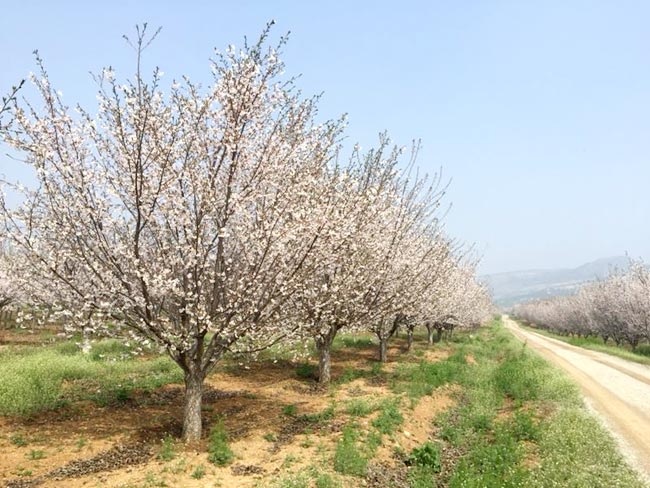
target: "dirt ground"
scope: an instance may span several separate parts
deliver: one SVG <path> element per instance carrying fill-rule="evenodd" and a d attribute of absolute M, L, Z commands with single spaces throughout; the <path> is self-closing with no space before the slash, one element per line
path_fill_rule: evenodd
<path fill-rule="evenodd" d="M 504 323 L 514 334 L 543 356 L 566 371 L 579 384 L 588 404 L 601 418 L 617 440 L 622 451 L 633 465 L 650 481 L 650 367 L 598 352 L 578 347 L 522 329 L 511 319 L 505 316 Z"/>
<path fill-rule="evenodd" d="M 207 461 L 206 442 L 190 446 L 175 443 L 176 456 L 171 461 L 163 461 L 158 458 L 162 440 L 167 434 L 180 435 L 183 394 L 182 385 L 168 385 L 149 395 L 136 395 L 125 405 L 101 408 L 91 403 L 78 403 L 57 411 L 45 413 L 29 419 L 0 418 L 0 478 L 3 487 L 42 486 L 57 488 L 92 487 L 240 487 L 269 486 L 281 476 L 315 464 L 330 472 L 335 445 L 343 426 L 350 420 L 342 406 L 352 398 L 379 399 L 393 395 L 386 384 L 373 378 L 362 378 L 328 389 L 320 389 L 314 380 L 297 377 L 294 363 L 251 363 L 245 368 L 225 368 L 208 377 L 204 399 L 204 422 L 210 426 L 218 416 L 223 419 L 236 460 L 228 467 L 217 467 Z M 451 389 L 443 387 L 413 406 L 403 398 L 404 424 L 391 439 L 386 438 L 375 459 L 386 466 L 397 462 L 394 458 L 395 447 L 400 447 L 407 451 L 425 442 L 432 435 L 432 419 L 453 404 Z M 347 348 L 333 355 L 333 379 L 352 369 L 368 368 L 377 353 L 374 349 Z M 307 425 L 300 416 L 290 417 L 283 413 L 283 407 L 296 404 L 298 414 L 314 414 L 335 405 L 337 414 L 329 421 Z M 402 354 L 400 341 L 390 349 L 390 361 L 384 369 L 390 372 L 401 361 L 420 361 L 415 356 Z M 432 361 L 444 359 L 448 352 L 434 349 L 426 352 L 424 359 Z M 362 425 L 367 425 L 373 420 L 372 415 L 358 419 Z M 357 486 L 361 480 L 351 478 L 346 486 Z M 206 471 L 203 477 L 193 477 L 201 467 Z"/>

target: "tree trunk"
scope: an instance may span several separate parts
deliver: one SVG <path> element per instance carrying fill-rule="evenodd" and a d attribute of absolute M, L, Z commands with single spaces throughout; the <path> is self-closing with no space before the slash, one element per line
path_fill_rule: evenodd
<path fill-rule="evenodd" d="M 437 329 L 436 330 L 437 334 L 435 340 L 436 343 L 440 342 L 442 339 L 443 329 L 439 328 Z"/>
<path fill-rule="evenodd" d="M 379 347 L 379 361 L 383 363 L 387 361 L 387 355 L 388 339 L 382 338 L 380 338 Z"/>
<path fill-rule="evenodd" d="M 202 430 L 202 418 L 201 414 L 203 387 L 203 377 L 199 374 L 186 372 L 185 377 L 185 398 L 183 424 L 182 439 L 186 443 L 200 441 Z"/>
<path fill-rule="evenodd" d="M 331 346 L 336 335 L 337 330 L 331 329 L 325 337 L 319 336 L 315 337 L 315 343 L 319 358 L 318 381 L 321 384 L 329 384 L 331 380 Z"/>
<path fill-rule="evenodd" d="M 409 329 L 407 331 L 407 351 L 410 351 L 412 346 L 413 340 L 413 330 Z"/>
<path fill-rule="evenodd" d="M 427 341 L 429 345 L 432 345 L 434 342 L 434 338 L 433 331 L 434 333 L 434 328 L 430 326 L 427 326 Z"/>
<path fill-rule="evenodd" d="M 318 346 L 319 360 L 318 375 L 318 379 L 319 383 L 324 384 L 329 384 L 331 380 L 331 359 L 330 348 L 331 344 L 330 344 L 325 341 Z"/>

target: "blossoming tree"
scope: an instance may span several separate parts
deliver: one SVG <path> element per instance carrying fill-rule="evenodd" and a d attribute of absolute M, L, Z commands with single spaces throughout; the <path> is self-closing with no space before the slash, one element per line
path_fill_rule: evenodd
<path fill-rule="evenodd" d="M 3 229 L 30 276 L 24 280 L 27 292 L 36 297 L 46 290 L 56 289 L 53 307 L 72 324 L 115 333 L 117 329 L 105 327 L 109 322 L 129 331 L 136 338 L 159 343 L 184 371 L 186 391 L 182 439 L 193 442 L 201 436 L 201 404 L 203 379 L 227 351 L 256 351 L 295 332 L 297 324 L 291 315 L 279 316 L 305 280 L 307 258 L 320 235 L 312 210 L 322 174 L 326 171 L 341 128 L 340 122 L 315 123 L 316 100 L 301 98 L 292 81 L 280 78 L 283 67 L 276 49 L 266 47 L 266 30 L 257 43 L 218 54 L 212 64 L 213 83 L 204 90 L 186 79 L 172 84 L 166 97 L 162 89 L 162 74 L 157 68 L 148 82 L 138 70 L 133 80 L 120 84 L 110 68 L 100 75 L 99 108 L 96 117 L 78 107 L 74 111 L 64 104 L 61 94 L 54 90 L 44 69 L 31 79 L 40 94 L 42 109 L 30 104 L 11 108 L 9 122 L 1 131 L 4 140 L 20 152 L 35 172 L 38 187 L 27 189 L 17 184 L 13 189 L 22 193 L 24 203 L 15 209 L 1 199 Z M 135 44 L 138 60 L 149 41 L 144 26 Z"/>

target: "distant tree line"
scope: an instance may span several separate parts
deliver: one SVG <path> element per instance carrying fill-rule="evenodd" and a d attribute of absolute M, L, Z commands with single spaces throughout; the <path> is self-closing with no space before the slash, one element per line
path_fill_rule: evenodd
<path fill-rule="evenodd" d="M 628 271 L 615 271 L 606 279 L 583 285 L 574 295 L 534 301 L 513 307 L 513 316 L 529 322 L 535 326 L 565 335 L 590 336 L 599 336 L 606 342 L 610 340 L 619 345 L 626 344 L 636 349 L 642 342 L 650 342 L 650 271 L 642 261 L 632 261 Z"/>

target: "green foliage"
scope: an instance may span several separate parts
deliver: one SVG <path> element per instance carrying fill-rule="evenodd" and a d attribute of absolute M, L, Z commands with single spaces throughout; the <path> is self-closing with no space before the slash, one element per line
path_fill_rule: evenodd
<path fill-rule="evenodd" d="M 223 423 L 220 419 L 212 428 L 209 436 L 208 445 L 208 460 L 212 463 L 219 466 L 224 466 L 230 463 L 233 459 L 234 455 L 228 444 L 228 438 Z"/>
<path fill-rule="evenodd" d="M 539 392 L 540 384 L 539 369 L 534 366 L 542 367 L 541 360 L 537 361 L 529 355 L 527 355 L 523 349 L 519 354 L 510 354 L 497 368 L 494 375 L 494 380 L 498 388 L 505 394 L 514 400 L 521 401 L 533 400 L 537 398 Z"/>
<path fill-rule="evenodd" d="M 27 457 L 32 460 L 38 460 L 42 459 L 46 457 L 45 452 L 42 450 L 32 450 L 28 453 Z"/>
<path fill-rule="evenodd" d="M 19 447 L 23 447 L 28 445 L 28 443 L 26 439 L 20 434 L 15 434 L 10 437 L 10 442 L 15 445 Z"/>
<path fill-rule="evenodd" d="M 344 335 L 340 337 L 340 344 L 347 348 L 351 348 L 366 349 L 374 347 L 375 343 L 372 337 L 366 336 L 360 336 Z"/>
<path fill-rule="evenodd" d="M 308 379 L 315 379 L 317 376 L 318 367 L 316 365 L 308 363 L 300 363 L 296 368 L 296 375 L 301 378 Z"/>
<path fill-rule="evenodd" d="M 650 357 L 650 344 L 640 344 L 632 351 L 636 354 L 647 357 Z"/>
<path fill-rule="evenodd" d="M 143 359 L 104 360 L 100 358 L 94 359 L 78 350 L 72 355 L 69 346 L 58 345 L 18 352 L 10 351 L 0 354 L 0 415 L 30 415 L 41 411 L 55 409 L 75 400 L 91 400 L 100 405 L 124 402 L 130 398 L 133 390 L 153 391 L 166 383 L 182 381 L 182 372 L 169 358 L 159 357 L 152 359 Z M 111 342 L 110 350 L 115 350 L 116 346 Z"/>
<path fill-rule="evenodd" d="M 159 460 L 167 462 L 173 460 L 176 456 L 176 447 L 175 440 L 172 436 L 168 434 L 163 438 L 160 449 L 157 456 Z"/>
<path fill-rule="evenodd" d="M 461 333 L 454 340 L 457 350 L 456 356 L 471 354 L 477 358 L 478 364 L 468 365 L 454 379 L 463 387 L 457 406 L 437 419 L 441 439 L 463 452 L 445 485 L 454 488 L 503 487 L 507 488 L 568 486 L 578 488 L 601 486 L 633 487 L 642 486 L 631 471 L 625 466 L 608 435 L 584 409 L 576 386 L 556 369 L 526 348 L 499 325 L 494 325 L 473 337 Z M 410 471 L 409 478 L 412 487 L 434 486 L 426 483 L 429 475 L 421 468 Z M 532 448 L 536 459 L 534 467 L 524 463 Z M 507 399 L 514 400 L 506 403 L 505 418 L 497 417 Z M 540 417 L 537 411 L 554 412 Z"/>
<path fill-rule="evenodd" d="M 437 485 L 435 481 L 435 476 L 429 468 L 421 466 L 413 466 L 409 471 L 408 476 L 409 488 L 435 488 Z"/>
<path fill-rule="evenodd" d="M 32 470 L 20 467 L 16 472 L 17 476 L 22 477 L 27 477 L 32 476 L 33 472 Z"/>
<path fill-rule="evenodd" d="M 355 424 L 350 424 L 343 428 L 343 434 L 337 443 L 334 458 L 334 469 L 341 474 L 362 477 L 366 475 L 368 461 L 361 451 L 359 444 L 359 437 L 358 426 Z"/>
<path fill-rule="evenodd" d="M 515 439 L 519 441 L 538 441 L 540 434 L 540 429 L 533 416 L 530 412 L 526 411 L 518 410 L 514 414 L 509 426 L 509 429 Z"/>
<path fill-rule="evenodd" d="M 342 384 L 348 383 L 357 379 L 367 376 L 367 372 L 362 369 L 347 367 L 341 376 L 337 378 L 335 383 L 339 385 Z"/>
<path fill-rule="evenodd" d="M 341 488 L 341 483 L 334 479 L 330 474 L 326 473 L 321 473 L 316 476 L 315 483 L 316 488 Z"/>
<path fill-rule="evenodd" d="M 368 415 L 377 409 L 377 407 L 374 403 L 367 399 L 361 398 L 355 398 L 347 402 L 345 409 L 346 413 L 354 417 L 364 417 Z"/>
<path fill-rule="evenodd" d="M 295 474 L 290 474 L 282 477 L 276 481 L 273 485 L 274 488 L 309 488 L 310 477 L 308 473 L 303 471 Z"/>
<path fill-rule="evenodd" d="M 133 348 L 125 343 L 124 341 L 116 339 L 106 339 L 101 341 L 93 343 L 88 356 L 92 361 L 111 361 L 129 359 L 133 354 Z"/>
<path fill-rule="evenodd" d="M 428 441 L 421 446 L 413 449 L 407 459 L 407 464 L 414 466 L 427 467 L 431 472 L 438 473 L 441 469 L 441 450 L 439 445 Z"/>
<path fill-rule="evenodd" d="M 285 405 L 282 409 L 282 413 L 287 416 L 291 417 L 295 417 L 297 413 L 297 406 L 294 404 L 288 404 L 290 405 Z"/>
<path fill-rule="evenodd" d="M 589 414 L 582 406 L 569 406 L 560 409 L 550 417 L 545 419 L 539 433 L 539 466 L 532 471 L 529 486 L 567 486 L 583 488 L 598 487 L 629 487 L 640 488 L 645 486 L 625 462 L 617 449 L 615 442 L 594 417 Z"/>
<path fill-rule="evenodd" d="M 79 451 L 84 447 L 86 446 L 87 442 L 87 441 L 84 437 L 80 437 L 75 443 L 75 444 L 77 451 Z"/>
<path fill-rule="evenodd" d="M 379 405 L 379 415 L 372 421 L 371 425 L 377 429 L 382 434 L 392 434 L 403 422 L 404 418 L 399 409 L 400 400 L 399 398 L 387 399 Z"/>
<path fill-rule="evenodd" d="M 313 414 L 304 414 L 299 416 L 300 419 L 311 423 L 321 423 L 330 420 L 334 417 L 335 413 L 335 408 L 334 404 L 330 404 L 327 408 L 320 412 Z"/>
<path fill-rule="evenodd" d="M 204 477 L 206 473 L 205 468 L 203 464 L 198 464 L 192 472 L 190 476 L 194 479 L 198 480 L 203 478 Z"/>
<path fill-rule="evenodd" d="M 269 432 L 269 433 L 264 434 L 263 438 L 267 441 L 270 442 L 274 442 L 277 440 L 277 436 L 273 433 Z"/>
<path fill-rule="evenodd" d="M 431 394 L 435 388 L 458 380 L 464 369 L 465 365 L 464 357 L 456 355 L 443 361 L 435 362 L 421 361 L 416 365 L 403 365 L 398 368 L 393 384 L 393 390 L 397 392 L 405 392 L 409 397 L 415 401 L 424 396 Z"/>

